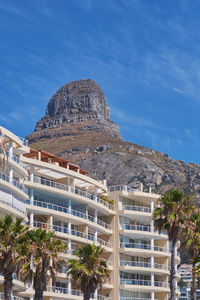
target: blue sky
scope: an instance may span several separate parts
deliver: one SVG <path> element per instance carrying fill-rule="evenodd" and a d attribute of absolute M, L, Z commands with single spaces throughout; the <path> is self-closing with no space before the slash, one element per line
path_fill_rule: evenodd
<path fill-rule="evenodd" d="M 1 103 L 0 118 L 0 124 L 20 136 L 25 136 L 34 130 L 34 125 L 44 114 L 47 103 L 55 91 L 66 83 L 84 78 L 90 78 L 96 81 L 101 87 L 111 108 L 111 119 L 119 125 L 123 139 L 167 153 L 173 158 L 193 162 L 200 163 L 200 2 L 196 0 L 56 0 L 0 0 L 0 99 Z"/>

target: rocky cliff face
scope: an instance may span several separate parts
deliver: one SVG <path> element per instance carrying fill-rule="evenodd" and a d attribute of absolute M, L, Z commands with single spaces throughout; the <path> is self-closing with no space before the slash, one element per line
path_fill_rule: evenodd
<path fill-rule="evenodd" d="M 121 139 L 119 127 L 110 120 L 110 109 L 107 103 L 104 95 L 99 86 L 92 80 L 87 79 L 85 80 L 74 81 L 61 87 L 53 96 L 48 103 L 45 116 L 39 121 L 36 124 L 34 133 L 28 136 L 30 142 L 36 142 L 37 140 L 47 136 L 51 138 L 55 136 L 66 135 L 78 135 L 88 131 L 104 132 L 105 135 Z"/>
<path fill-rule="evenodd" d="M 65 85 L 54 94 L 47 107 L 46 114 L 36 125 L 34 132 L 27 137 L 31 147 L 38 149 L 43 149 L 67 158 L 73 162 L 77 163 L 84 169 L 90 172 L 91 176 L 97 179 L 102 179 L 107 178 L 108 185 L 126 184 L 137 189 L 141 181 L 146 189 L 151 186 L 154 191 L 160 193 L 172 187 L 179 188 L 188 193 L 194 193 L 198 201 L 200 194 L 200 166 L 195 164 L 187 164 L 182 161 L 176 161 L 172 159 L 166 154 L 124 141 L 120 137 L 119 127 L 110 120 L 110 110 L 108 106 L 104 95 L 99 86 L 93 80 L 85 80 L 75 81 Z"/>

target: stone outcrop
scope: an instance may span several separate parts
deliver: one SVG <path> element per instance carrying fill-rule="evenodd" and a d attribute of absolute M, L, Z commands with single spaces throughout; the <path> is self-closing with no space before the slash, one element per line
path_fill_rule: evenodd
<path fill-rule="evenodd" d="M 74 81 L 61 87 L 53 96 L 48 103 L 45 116 L 41 120 L 36 123 L 35 130 L 28 138 L 32 143 L 44 137 L 49 137 L 51 138 L 55 136 L 66 135 L 78 135 L 83 133 L 86 131 L 91 131 L 102 132 L 106 135 L 121 139 L 119 127 L 110 120 L 110 110 L 105 97 L 99 85 L 97 85 L 93 80 L 85 79 L 84 80 Z"/>

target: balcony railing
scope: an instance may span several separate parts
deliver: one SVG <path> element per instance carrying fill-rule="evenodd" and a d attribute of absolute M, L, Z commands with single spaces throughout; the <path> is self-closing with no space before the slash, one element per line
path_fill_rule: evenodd
<path fill-rule="evenodd" d="M 25 299 L 20 297 L 13 295 L 11 296 L 11 300 L 23 300 Z M 2 299 L 4 299 L 4 294 L 2 293 L 0 293 L 0 299 L 4 300 Z"/>
<path fill-rule="evenodd" d="M 31 204 L 36 206 L 45 208 L 57 211 L 75 216 L 76 216 L 83 219 L 88 220 L 101 226 L 102 226 L 107 229 L 111 230 L 111 225 L 108 224 L 99 219 L 97 219 L 97 224 L 95 221 L 95 217 L 76 210 L 70 209 L 66 207 L 57 205 L 55 204 L 44 202 L 36 200 L 33 201 L 33 203 L 30 203 L 30 200 L 27 200 L 27 204 Z"/>
<path fill-rule="evenodd" d="M 55 286 L 50 286 L 52 287 L 47 287 L 47 291 L 50 292 L 59 293 L 73 295 L 77 296 L 81 296 L 82 294 L 80 290 L 76 290 L 72 289 L 69 290 L 68 288 L 64 288 Z"/>
<path fill-rule="evenodd" d="M 116 192 L 120 191 L 131 192 L 135 191 L 138 189 L 134 189 L 129 187 L 125 185 L 119 185 L 115 186 L 109 186 L 108 189 L 109 192 Z"/>
<path fill-rule="evenodd" d="M 170 253 L 170 250 L 166 248 L 158 246 L 151 247 L 151 245 L 147 244 L 134 243 L 122 242 L 120 244 L 120 248 L 125 248 L 142 249 L 156 251 L 165 252 Z"/>
<path fill-rule="evenodd" d="M 47 291 L 49 292 L 58 293 L 66 294 L 76 296 L 82 296 L 82 292 L 79 290 L 65 288 L 54 286 L 50 287 L 47 287 Z M 97 298 L 97 300 L 111 300 L 111 298 L 110 297 L 106 297 L 101 295 L 98 295 Z M 94 294 L 90 294 L 90 298 L 93 299 L 94 299 Z"/>
<path fill-rule="evenodd" d="M 171 268 L 168 266 L 163 264 L 159 264 L 157 263 L 151 264 L 150 262 L 146 262 L 132 261 L 126 261 L 120 260 L 120 266 L 125 266 L 136 267 L 153 268 L 165 270 L 169 270 Z"/>
<path fill-rule="evenodd" d="M 95 202 L 99 203 L 112 210 L 114 210 L 114 206 L 103 200 L 99 197 L 93 194 L 87 192 L 80 189 L 76 188 L 66 185 L 53 181 L 39 177 L 34 176 L 34 177 L 33 181 L 36 183 L 55 188 L 69 192 L 82 196 Z M 29 177 L 29 181 L 31 181 L 30 179 Z"/>
<path fill-rule="evenodd" d="M 167 288 L 169 287 L 169 283 L 157 281 L 152 282 L 149 280 L 132 279 L 128 279 L 122 278 L 120 280 L 120 284 L 131 285 L 150 286 L 163 287 Z"/>
<path fill-rule="evenodd" d="M 13 185 L 22 191 L 27 194 L 28 192 L 26 188 L 25 189 L 24 185 L 20 184 L 17 180 L 13 179 L 12 182 L 10 182 L 9 177 L 9 176 L 2 173 L 0 173 L 0 179 L 2 179 L 2 180 L 12 184 Z"/>
<path fill-rule="evenodd" d="M 152 230 L 150 225 L 137 225 L 125 224 L 121 224 L 121 228 L 124 230 L 142 231 L 153 232 L 158 233 L 158 231 L 157 230 L 153 228 Z M 168 233 L 164 230 L 162 230 L 161 233 L 162 234 L 166 235 Z"/>
<path fill-rule="evenodd" d="M 32 223 L 33 227 L 37 227 L 50 230 L 54 230 L 54 231 L 63 233 L 68 234 L 70 234 L 74 236 L 83 238 L 87 240 L 95 242 L 95 236 L 91 234 L 87 234 L 83 232 L 78 231 L 73 229 L 71 229 L 71 233 L 67 227 L 56 225 L 51 225 L 46 223 L 35 221 L 34 220 L 33 225 Z M 111 245 L 110 243 L 103 240 L 99 238 L 97 238 L 97 242 L 100 244 L 104 246 L 111 247 Z M 31 225 L 30 221 L 29 224 L 30 225 Z"/>
<path fill-rule="evenodd" d="M 120 300 L 151 300 L 151 298 L 142 298 L 128 297 L 124 297 L 120 296 Z M 157 300 L 159 299 L 154 299 Z"/>
<path fill-rule="evenodd" d="M 26 212 L 24 209 L 24 211 L 18 208 L 15 204 L 4 201 L 5 200 L 0 199 L 0 203 L 9 207 L 13 208 L 19 212 L 20 213 L 24 215 L 25 216 L 26 216 Z"/>
<path fill-rule="evenodd" d="M 28 140 L 18 136 L 19 140 L 20 139 L 24 146 L 28 146 Z"/>
<path fill-rule="evenodd" d="M 146 231 L 151 232 L 151 226 L 147 225 L 146 226 L 142 225 L 133 225 L 125 224 L 121 224 L 121 228 L 124 230 L 128 230 L 141 231 Z"/>
<path fill-rule="evenodd" d="M 121 206 L 123 207 L 123 210 L 128 210 L 133 211 L 144 212 L 151 213 L 151 208 L 142 206 L 125 205 Z"/>
<path fill-rule="evenodd" d="M 24 163 L 20 161 L 19 157 L 14 154 L 13 153 L 11 157 L 9 156 L 11 158 L 16 162 L 19 164 L 26 170 L 27 168 L 26 164 L 24 164 Z"/>

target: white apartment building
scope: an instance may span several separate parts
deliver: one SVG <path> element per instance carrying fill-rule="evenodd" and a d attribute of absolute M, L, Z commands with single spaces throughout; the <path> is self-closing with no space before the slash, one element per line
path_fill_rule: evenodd
<path fill-rule="evenodd" d="M 152 219 L 152 213 L 157 202 L 159 195 L 148 192 L 133 190 L 125 186 L 106 187 L 106 181 L 97 181 L 88 176 L 87 172 L 65 159 L 56 156 L 45 151 L 39 151 L 29 148 L 27 141 L 22 140 L 1 126 L 1 146 L 0 185 L 0 216 L 10 213 L 16 216 L 24 216 L 24 220 L 32 227 L 40 227 L 55 231 L 56 237 L 64 242 L 67 246 L 66 252 L 61 254 L 63 258 L 67 260 L 72 257 L 74 250 L 87 243 L 94 243 L 105 248 L 104 258 L 108 263 L 111 274 L 111 279 L 92 295 L 90 299 L 107 300 L 168 300 L 169 286 L 168 279 L 170 267 L 170 245 L 165 232 L 159 234 L 155 231 Z M 68 278 L 64 267 L 58 271 L 55 281 L 49 278 L 47 291 L 44 292 L 44 299 L 58 299 L 79 300 L 83 299 L 79 286 Z M 34 292 L 31 284 L 25 284 L 13 274 L 14 278 L 14 294 L 27 300 L 33 298 Z M 0 275 L 0 293 L 3 291 L 3 277 Z M 178 265 L 180 259 L 177 251 L 176 261 Z M 177 288 L 177 298 L 179 293 Z"/>

